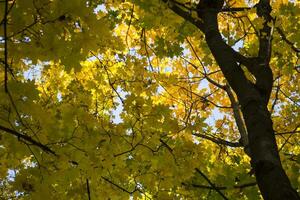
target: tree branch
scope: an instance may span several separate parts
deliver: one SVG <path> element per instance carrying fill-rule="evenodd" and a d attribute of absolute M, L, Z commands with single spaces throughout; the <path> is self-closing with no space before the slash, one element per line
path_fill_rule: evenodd
<path fill-rule="evenodd" d="M 173 0 L 161 0 L 165 3 L 167 3 L 168 7 L 174 12 L 178 15 L 185 19 L 193 24 L 201 30 L 203 30 L 203 24 L 200 19 L 196 19 L 191 15 L 191 11 L 193 10 L 187 11 L 186 12 L 183 8 L 187 9 L 179 3 Z"/>
<path fill-rule="evenodd" d="M 294 43 L 287 39 L 287 38 L 285 34 L 282 29 L 281 29 L 278 27 L 276 27 L 277 32 L 278 32 L 281 37 L 292 49 L 293 50 L 297 53 L 300 53 L 300 49 L 296 47 Z"/>
<path fill-rule="evenodd" d="M 244 147 L 245 152 L 249 155 L 250 155 L 248 136 L 248 134 L 240 111 L 239 104 L 236 100 L 232 91 L 230 87 L 231 86 L 227 86 L 226 88 L 225 86 L 225 91 L 226 91 L 229 98 L 232 106 L 233 108 L 233 112 L 236 123 L 237 126 L 241 137 L 241 141 Z"/>
<path fill-rule="evenodd" d="M 215 137 L 206 135 L 206 134 L 197 133 L 193 133 L 192 135 L 202 138 L 209 140 L 215 143 L 220 145 L 224 145 L 232 147 L 242 147 L 243 145 L 239 142 L 232 142 L 228 141 Z"/>
<path fill-rule="evenodd" d="M 200 17 L 196 18 L 192 17 L 191 12 L 194 11 L 200 12 L 203 10 L 196 9 L 192 9 L 192 8 L 188 11 L 183 10 L 188 8 L 186 8 L 186 7 L 177 2 L 173 0 L 162 0 L 163 2 L 168 3 L 168 7 L 174 12 L 186 20 L 190 22 L 200 29 L 201 31 L 205 33 L 205 26 L 202 19 Z M 244 65 L 251 65 L 251 58 L 248 58 L 237 52 L 224 42 L 228 47 L 229 51 L 231 54 L 238 62 L 243 64 Z M 215 14 L 222 11 L 222 9 L 220 10 L 215 12 Z M 228 8 L 224 8 L 225 10 L 227 9 L 228 11 Z"/>
<path fill-rule="evenodd" d="M 235 12 L 246 11 L 252 9 L 251 7 L 235 7 L 231 8 L 229 7 L 226 7 L 222 8 L 220 12 Z"/>
<path fill-rule="evenodd" d="M 8 67 L 9 69 L 8 62 L 8 48 L 7 41 L 8 43 L 7 32 L 7 23 L 8 7 L 8 0 L 6 0 L 5 3 L 4 20 L 3 18 L 4 28 L 4 63 L 5 67 L 4 76 L 4 89 L 7 94 L 8 91 Z"/>
<path fill-rule="evenodd" d="M 116 187 L 124 192 L 125 192 L 131 195 L 132 194 L 136 192 L 137 191 L 139 191 L 137 187 L 134 187 L 136 188 L 132 191 L 130 191 L 113 182 L 107 178 L 103 176 L 101 176 L 102 179 Z"/>
<path fill-rule="evenodd" d="M 91 200 L 90 189 L 89 183 L 89 179 L 87 177 L 86 181 L 86 185 L 87 189 L 88 200 Z"/>
<path fill-rule="evenodd" d="M 204 8 L 201 15 L 203 19 L 205 28 L 204 32 L 206 41 L 213 55 L 216 60 L 229 84 L 240 98 L 240 103 L 247 102 L 249 98 L 249 91 L 253 89 L 253 85 L 246 77 L 244 72 L 238 64 L 239 62 L 245 65 L 249 65 L 251 63 L 251 59 L 247 58 L 235 51 L 227 44 L 225 42 L 222 37 L 218 28 L 217 12 L 213 10 L 208 8 Z"/>
<path fill-rule="evenodd" d="M 252 66 L 246 66 L 251 73 L 255 76 L 256 80 L 255 86 L 258 91 L 263 98 L 266 106 L 268 102 L 271 94 L 273 81 L 273 75 L 271 70 L 269 64 L 271 57 L 271 50 L 272 52 L 271 43 L 274 24 L 271 28 L 269 24 L 273 19 L 270 14 L 272 10 L 270 4 L 270 0 L 260 0 L 256 6 L 257 10 L 257 15 L 264 19 L 263 27 L 259 30 L 259 45 L 258 58 L 254 61 Z"/>
<path fill-rule="evenodd" d="M 1 20 L 0 25 L 1 26 L 5 21 L 5 14 L 7 16 L 11 11 L 16 1 L 17 0 L 14 0 L 11 4 L 11 6 L 6 10 L 8 11 L 4 13 L 4 18 Z M 6 3 L 4 4 L 8 3 L 8 0 L 4 0 L 2 1 L 0 2 L 2 3 Z"/>
<path fill-rule="evenodd" d="M 245 188 L 250 187 L 257 185 L 257 183 L 255 182 L 249 182 L 251 183 L 247 183 L 238 185 L 230 186 L 231 187 L 223 186 L 216 186 L 214 187 L 218 189 L 219 190 L 225 190 L 234 189 L 238 189 L 240 190 Z M 208 190 L 214 189 L 213 187 L 205 185 L 193 184 L 191 184 L 192 187 L 204 189 L 210 189 Z M 182 183 L 184 186 L 188 186 L 188 184 Z"/>
<path fill-rule="evenodd" d="M 208 177 L 197 168 L 194 169 L 207 181 L 216 192 L 220 194 L 220 196 L 224 197 L 223 198 L 223 199 L 228 200 L 228 199 L 215 185 L 210 181 Z"/>
<path fill-rule="evenodd" d="M 33 145 L 38 147 L 47 153 L 57 156 L 57 154 L 55 152 L 45 145 L 40 143 L 41 142 L 36 141 L 29 136 L 22 134 L 14 130 L 8 128 L 1 125 L 0 126 L 0 130 L 4 131 L 5 132 L 13 135 L 17 137 L 19 138 L 17 139 L 21 139 L 25 141 L 26 142 L 28 142 Z"/>

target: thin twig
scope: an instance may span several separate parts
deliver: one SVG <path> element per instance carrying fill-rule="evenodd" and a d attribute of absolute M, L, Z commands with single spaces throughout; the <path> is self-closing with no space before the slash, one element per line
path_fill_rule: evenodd
<path fill-rule="evenodd" d="M 130 29 L 130 28 L 132 21 L 134 13 L 134 3 L 132 6 L 130 19 L 128 24 L 128 28 L 126 34 L 126 38 L 125 39 L 127 47 L 129 47 L 128 42 L 128 37 Z"/>
<path fill-rule="evenodd" d="M 240 190 L 248 187 L 252 187 L 258 184 L 255 182 L 249 182 L 251 183 L 239 184 L 241 185 L 227 186 L 216 186 L 217 189 L 222 190 L 238 189 Z M 193 184 L 191 184 L 190 186 L 194 187 L 196 188 L 207 189 L 211 190 L 215 188 L 212 187 L 207 185 Z M 182 183 L 182 185 L 187 186 L 189 186 L 188 184 L 184 183 Z"/>
<path fill-rule="evenodd" d="M 215 185 L 216 184 L 213 184 L 205 174 L 200 171 L 200 169 L 196 168 L 194 169 L 210 184 L 212 188 L 213 189 L 223 197 L 224 198 L 222 199 L 229 200 Z"/>
<path fill-rule="evenodd" d="M 4 62 L 5 66 L 4 77 L 4 89 L 7 94 L 8 91 L 8 83 L 7 85 L 8 79 L 8 56 L 7 33 L 7 23 L 8 7 L 8 0 L 6 0 L 5 3 L 4 20 Z"/>
<path fill-rule="evenodd" d="M 276 27 L 277 32 L 278 32 L 284 42 L 285 41 L 289 46 L 290 44 L 290 46 L 292 49 L 293 50 L 297 53 L 300 53 L 300 49 L 296 47 L 294 43 L 289 40 L 286 36 L 283 30 L 278 27 Z"/>
<path fill-rule="evenodd" d="M 130 191 L 113 182 L 107 178 L 103 176 L 101 176 L 102 179 L 116 187 L 124 192 L 125 192 L 131 195 L 132 194 L 136 192 L 137 191 L 139 190 L 136 188 L 132 191 Z"/>

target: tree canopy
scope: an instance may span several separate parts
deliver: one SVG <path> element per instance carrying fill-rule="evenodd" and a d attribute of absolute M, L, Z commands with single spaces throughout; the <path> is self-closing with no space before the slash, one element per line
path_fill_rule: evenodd
<path fill-rule="evenodd" d="M 274 199 L 271 191 L 279 197 L 299 198 L 300 182 L 300 64 L 299 60 L 300 46 L 300 5 L 298 1 L 285 0 L 235 1 L 199 0 L 1 0 L 0 5 L 1 14 L 0 57 L 0 199 L 176 199 L 261 199 Z M 285 196 L 279 191 L 283 187 L 288 188 Z"/>

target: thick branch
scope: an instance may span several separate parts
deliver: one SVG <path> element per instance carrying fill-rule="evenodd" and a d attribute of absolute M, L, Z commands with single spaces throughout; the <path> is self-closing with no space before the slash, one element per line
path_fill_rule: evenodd
<path fill-rule="evenodd" d="M 268 24 L 270 21 L 271 23 L 272 18 L 270 14 L 272 10 L 271 6 L 270 5 L 270 0 L 260 0 L 256 7 L 257 7 L 257 14 L 258 16 L 263 18 L 264 20 L 263 26 L 259 31 L 260 35 L 259 42 L 259 51 L 258 55 L 260 59 L 260 62 L 262 62 L 266 65 L 268 65 L 270 59 L 271 53 L 271 28 Z"/>
<path fill-rule="evenodd" d="M 197 11 L 198 13 L 203 12 L 203 10 L 198 8 L 196 9 L 191 9 L 187 11 L 187 8 L 183 6 L 179 3 L 173 0 L 162 0 L 163 2 L 168 3 L 168 7 L 174 12 L 186 20 L 190 22 L 200 29 L 201 31 L 205 33 L 205 26 L 203 22 L 203 19 L 199 17 L 198 18 L 194 18 L 191 14 L 191 11 Z M 252 58 L 248 58 L 237 52 L 224 42 L 224 43 L 227 47 L 227 50 L 236 61 L 246 66 L 250 66 L 252 62 Z M 223 9 L 219 9 L 221 10 L 213 10 L 213 11 L 216 15 L 218 12 L 222 12 Z M 229 11 L 229 9 L 229 8 L 224 8 L 224 11 Z M 237 10 L 241 10 L 242 9 L 244 10 L 246 8 L 237 8 Z M 234 8 L 230 8 L 231 9 L 235 10 L 234 9 Z"/>
<path fill-rule="evenodd" d="M 237 53 L 233 53 L 236 52 L 229 46 L 225 42 L 222 38 L 218 28 L 217 16 L 217 12 L 208 9 L 203 11 L 202 14 L 205 28 L 204 32 L 206 37 L 206 41 L 213 55 L 216 60 L 229 84 L 233 89 L 238 96 L 243 99 L 240 103 L 247 102 L 250 97 L 248 96 L 250 91 L 254 89 L 253 85 L 245 76 L 244 72 L 238 64 L 240 60 L 236 58 L 243 56 Z"/>
<path fill-rule="evenodd" d="M 272 9 L 270 5 L 270 0 L 262 0 L 256 5 L 257 9 L 257 15 L 264 19 L 263 27 L 259 30 L 259 44 L 258 59 L 254 60 L 252 66 L 246 66 L 251 73 L 255 76 L 256 80 L 255 86 L 257 90 L 263 98 L 265 104 L 267 105 L 271 94 L 272 89 L 273 77 L 272 71 L 270 68 L 269 64 L 271 57 L 271 43 L 273 28 L 268 25 L 272 20 L 271 14 Z"/>
<path fill-rule="evenodd" d="M 269 0 L 262 0 L 256 5 L 258 16 L 263 17 L 266 21 L 263 27 L 260 31 L 260 46 L 258 58 L 250 61 L 250 65 L 242 64 L 233 52 L 232 48 L 224 42 L 218 28 L 217 14 L 222 9 L 221 4 L 223 0 L 218 0 L 214 1 L 208 0 L 201 0 L 199 4 L 199 9 L 198 16 L 203 20 L 203 29 L 199 29 L 205 34 L 206 41 L 216 61 L 220 67 L 226 79 L 236 94 L 241 105 L 243 115 L 249 136 L 249 144 L 251 152 L 251 165 L 254 169 L 258 185 L 262 194 L 265 199 L 279 200 L 284 199 L 299 199 L 297 193 L 292 187 L 288 178 L 283 170 L 279 156 L 273 129 L 272 124 L 271 116 L 268 110 L 267 105 L 272 88 L 273 78 L 272 72 L 269 66 L 269 62 L 271 53 L 271 29 L 268 25 L 271 19 L 270 15 L 271 9 L 269 4 Z M 252 74 L 251 67 L 256 66 L 254 73 L 256 77 L 256 81 L 255 85 L 248 80 L 238 63 L 245 65 Z"/>
<path fill-rule="evenodd" d="M 203 30 L 203 24 L 200 19 L 197 19 L 193 18 L 190 11 L 186 11 L 186 10 L 182 8 L 186 8 L 180 5 L 182 4 L 175 2 L 177 1 L 169 0 L 161 0 L 166 3 L 167 3 L 169 8 L 178 15 L 182 17 L 184 19 L 190 22 L 200 29 L 201 30 Z"/>

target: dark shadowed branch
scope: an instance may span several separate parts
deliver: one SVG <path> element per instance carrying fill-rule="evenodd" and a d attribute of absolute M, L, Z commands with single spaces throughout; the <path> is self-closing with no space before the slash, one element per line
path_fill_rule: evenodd
<path fill-rule="evenodd" d="M 215 137 L 206 135 L 206 134 L 197 133 L 193 133 L 194 136 L 206 139 L 211 141 L 215 143 L 220 145 L 224 145 L 232 147 L 242 147 L 243 145 L 242 143 L 238 142 L 232 142 L 228 141 Z"/>
<path fill-rule="evenodd" d="M 297 53 L 300 53 L 300 49 L 296 47 L 294 43 L 289 40 L 286 36 L 283 30 L 278 27 L 276 27 L 276 31 L 278 32 L 284 42 L 285 41 L 291 48 L 291 49 Z"/>
<path fill-rule="evenodd" d="M 20 140 L 26 143 L 26 144 L 33 145 L 39 148 L 47 153 L 57 156 L 57 154 L 55 152 L 45 145 L 33 139 L 29 136 L 22 134 L 14 130 L 8 128 L 1 125 L 0 126 L 0 130 L 4 131 L 5 132 L 15 136 Z"/>
<path fill-rule="evenodd" d="M 90 189 L 89 180 L 87 177 L 86 181 L 86 185 L 87 189 L 88 200 L 91 200 Z"/>
<path fill-rule="evenodd" d="M 211 185 L 212 189 L 213 189 L 223 197 L 223 199 L 228 200 L 228 198 L 214 185 L 216 184 L 213 184 L 207 176 L 203 173 L 202 172 L 200 169 L 196 168 L 195 169 L 197 172 L 198 173 Z"/>
<path fill-rule="evenodd" d="M 219 190 L 223 190 L 238 189 L 240 190 L 248 187 L 252 187 L 257 185 L 257 183 L 255 182 L 249 182 L 251 183 L 246 183 L 238 185 L 230 186 L 216 186 L 214 187 L 218 189 Z M 182 185 L 187 186 L 191 186 L 197 188 L 204 189 L 208 189 L 210 190 L 215 189 L 211 186 L 198 184 L 190 184 L 182 183 Z"/>
<path fill-rule="evenodd" d="M 162 0 L 163 2 L 168 3 L 168 7 L 174 12 L 178 15 L 187 20 L 193 24 L 201 30 L 203 30 L 203 24 L 200 19 L 197 19 L 193 17 L 192 16 L 190 11 L 192 10 L 187 10 L 187 8 L 183 6 L 179 3 L 175 1 L 171 0 Z"/>
<path fill-rule="evenodd" d="M 8 7 L 8 0 L 6 0 L 5 3 L 4 17 L 3 21 L 4 25 L 4 63 L 5 67 L 4 76 L 4 89 L 7 94 L 8 91 L 8 85 L 7 87 L 8 77 L 8 48 L 7 41 L 8 43 L 7 34 L 7 23 Z"/>

